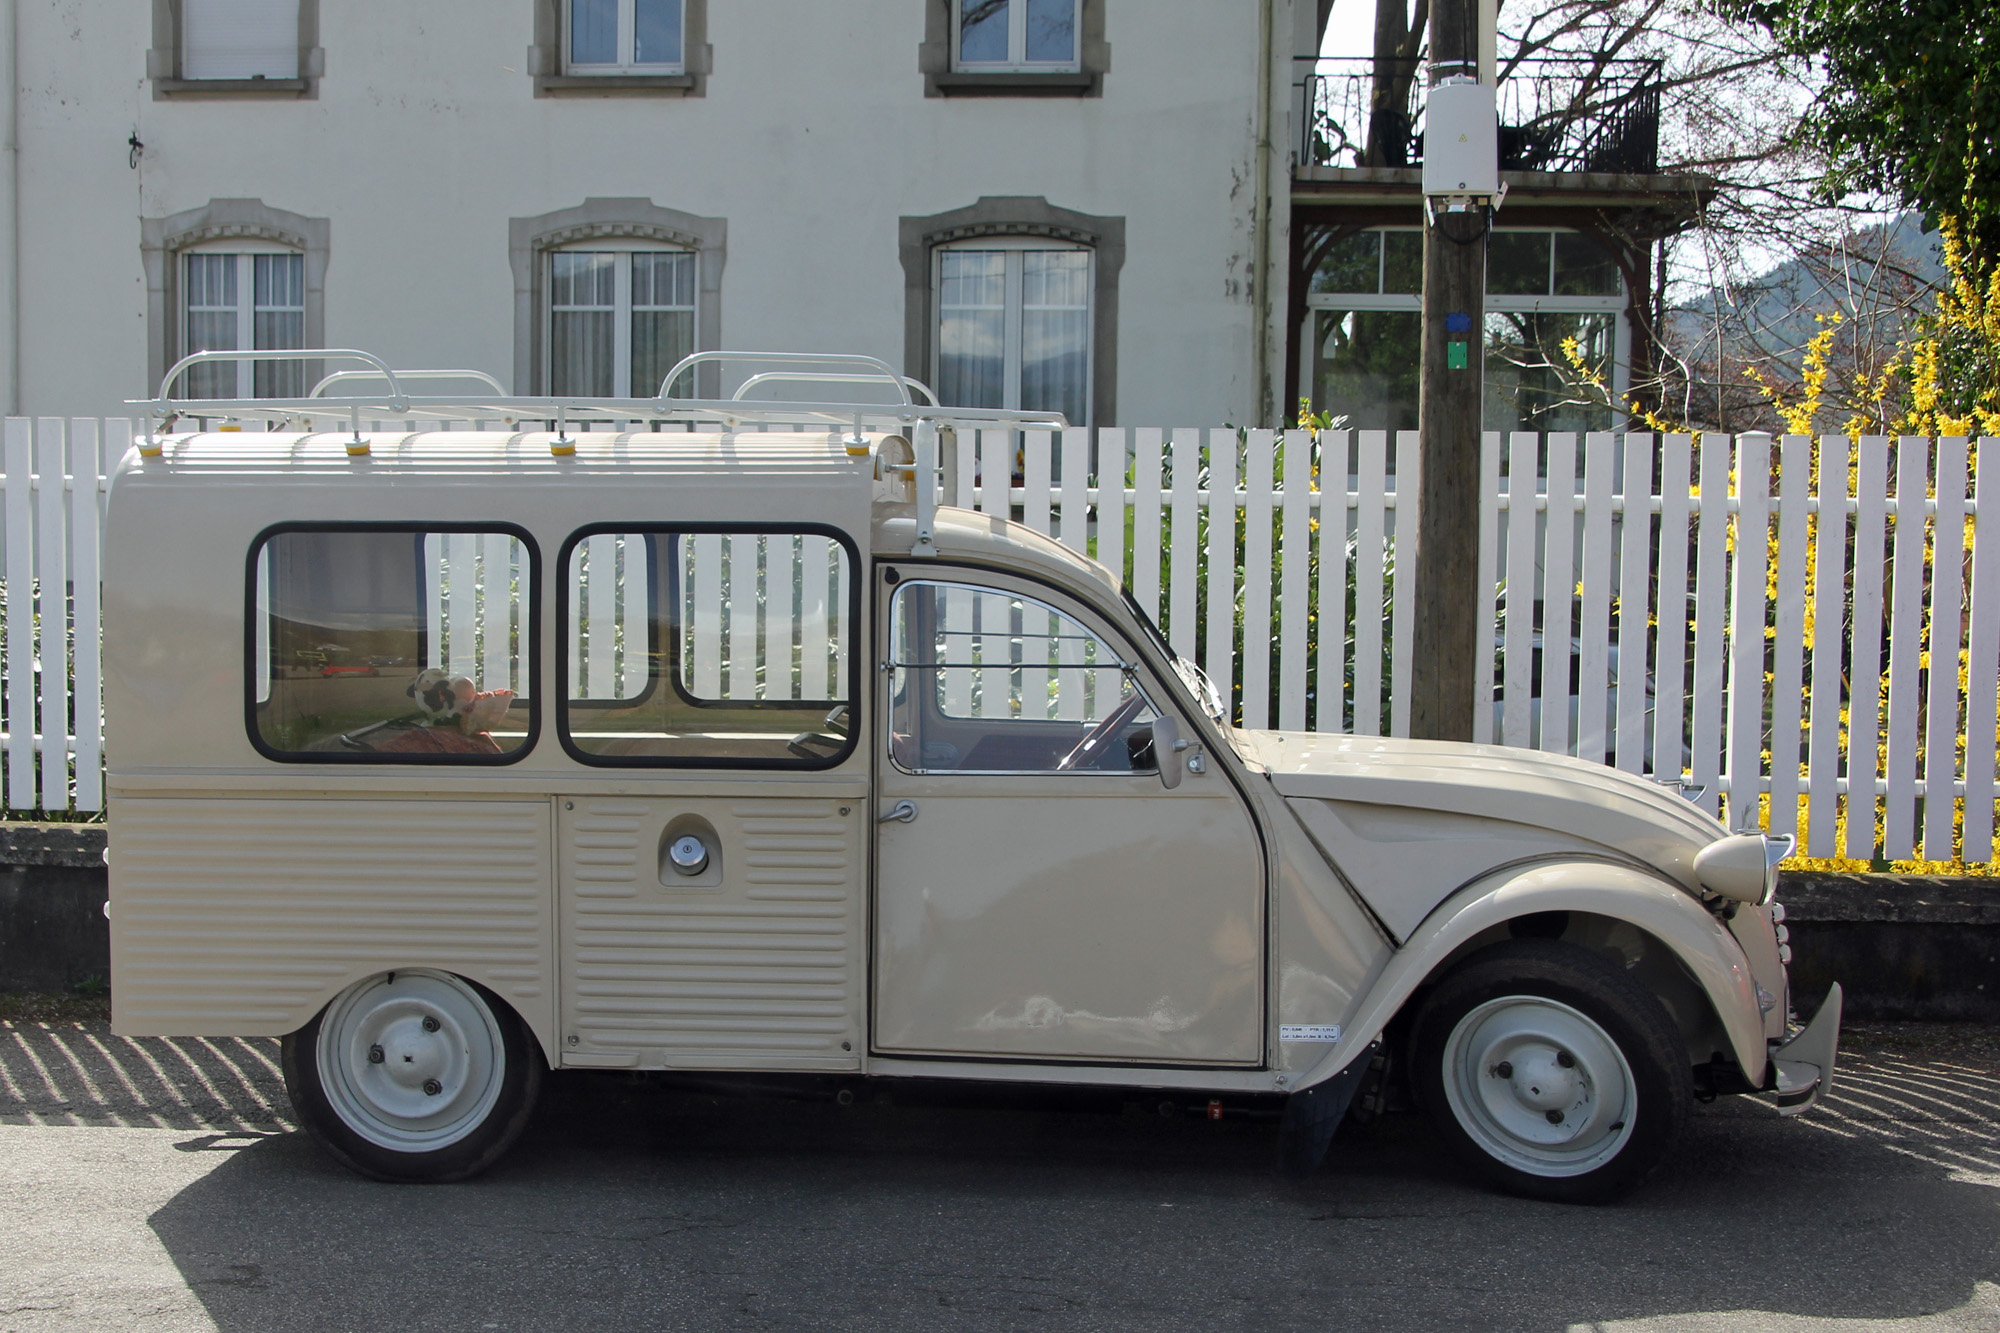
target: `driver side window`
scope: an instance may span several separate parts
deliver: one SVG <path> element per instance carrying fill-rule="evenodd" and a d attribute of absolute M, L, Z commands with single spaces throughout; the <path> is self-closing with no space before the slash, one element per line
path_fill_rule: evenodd
<path fill-rule="evenodd" d="M 1129 773 L 1154 771 L 1151 724 L 1159 717 L 1116 648 L 1067 614 L 1035 599 L 1004 590 L 919 580 L 899 586 L 892 603 L 891 758 L 910 772 L 1033 773 L 1076 771 Z"/>

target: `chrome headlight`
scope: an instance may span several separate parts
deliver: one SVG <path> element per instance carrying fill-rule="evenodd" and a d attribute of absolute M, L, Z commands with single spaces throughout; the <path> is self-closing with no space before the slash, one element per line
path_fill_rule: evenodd
<path fill-rule="evenodd" d="M 1793 836 L 1758 833 L 1744 833 L 1723 838 L 1709 845 L 1695 856 L 1692 868 L 1703 886 L 1724 897 L 1758 906 L 1769 904 L 1775 894 L 1779 864 L 1791 854 L 1796 842 Z"/>

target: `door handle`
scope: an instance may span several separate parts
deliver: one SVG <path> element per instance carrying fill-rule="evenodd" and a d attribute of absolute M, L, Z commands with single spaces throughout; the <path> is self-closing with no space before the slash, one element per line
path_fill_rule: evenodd
<path fill-rule="evenodd" d="M 888 813 L 878 816 L 877 823 L 881 824 L 893 821 L 909 823 L 917 819 L 918 809 L 914 801 L 906 798 L 898 800 Z"/>

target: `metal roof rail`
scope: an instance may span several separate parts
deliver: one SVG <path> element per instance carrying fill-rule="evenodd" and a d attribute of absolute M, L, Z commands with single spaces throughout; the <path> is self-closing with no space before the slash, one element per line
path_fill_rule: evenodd
<path fill-rule="evenodd" d="M 885 361 L 864 355 L 784 352 L 699 351 L 681 359 L 666 375 L 656 397 L 516 396 L 485 372 L 452 369 L 396 370 L 375 355 L 355 348 L 207 350 L 183 357 L 165 374 L 157 397 L 128 404 L 149 414 L 149 429 L 139 443 L 142 455 L 158 456 L 165 427 L 180 417 L 260 421 L 317 430 L 344 424 L 350 432 L 350 453 L 366 454 L 363 417 L 440 421 L 499 419 L 510 425 L 534 419 L 553 423 L 555 452 L 574 452 L 568 429 L 571 421 L 626 421 L 710 423 L 733 429 L 747 423 L 846 426 L 857 439 L 869 427 L 903 431 L 923 421 L 991 428 L 1067 428 L 1061 413 L 943 406 L 929 386 L 900 374 Z M 175 386 L 190 368 L 204 363 L 343 360 L 366 364 L 326 375 L 303 397 L 197 397 L 174 394 Z M 725 363 L 776 364 L 783 369 L 755 371 L 726 400 L 672 396 L 673 385 L 702 366 Z M 747 396 L 776 383 L 876 385 L 891 389 L 893 401 L 794 400 Z M 495 393 L 415 394 L 410 383 L 438 380 L 482 383 Z M 386 392 L 361 392 L 355 381 L 381 380 Z"/>

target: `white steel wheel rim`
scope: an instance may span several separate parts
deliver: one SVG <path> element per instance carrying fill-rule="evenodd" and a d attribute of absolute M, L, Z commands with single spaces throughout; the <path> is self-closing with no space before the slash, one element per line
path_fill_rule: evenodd
<path fill-rule="evenodd" d="M 469 984 L 444 972 L 416 969 L 375 976 L 351 987 L 332 1003 L 321 1021 L 315 1057 L 327 1103 L 347 1126 L 370 1143 L 399 1152 L 430 1152 L 461 1140 L 482 1125 L 499 1099 L 506 1072 L 504 1038 L 492 1010 Z"/>
<path fill-rule="evenodd" d="M 1597 1169 L 1612 1160 L 1630 1139 L 1637 1107 L 1637 1088 L 1629 1063 L 1615 1041 L 1592 1018 L 1561 1002 L 1534 996 L 1508 996 L 1485 1002 L 1461 1017 L 1443 1046 L 1443 1089 L 1459 1125 L 1484 1152 L 1508 1167 L 1539 1177 L 1573 1177 Z"/>

